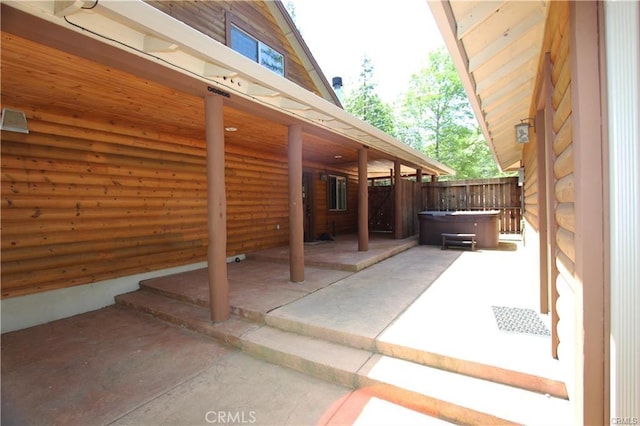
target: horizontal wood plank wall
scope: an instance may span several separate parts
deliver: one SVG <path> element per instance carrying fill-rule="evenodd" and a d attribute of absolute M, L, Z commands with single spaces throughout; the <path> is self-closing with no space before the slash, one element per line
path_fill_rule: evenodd
<path fill-rule="evenodd" d="M 555 216 L 549 220 L 555 220 L 557 231 L 555 236 L 558 248 L 555 260 L 558 268 L 558 274 L 555 285 L 558 295 L 556 306 L 559 319 L 557 330 L 559 340 L 558 357 L 564 366 L 570 399 L 574 392 L 573 383 L 575 352 L 575 336 L 578 331 L 575 316 L 576 296 L 574 274 L 575 250 L 574 237 L 575 225 L 573 152 L 573 143 L 571 117 L 571 80 L 569 16 L 569 4 L 565 1 L 560 2 L 551 2 L 546 31 L 551 31 L 550 49 L 552 92 L 552 106 L 554 111 L 552 125 L 554 134 L 553 149 L 555 155 L 554 172 L 556 182 L 554 194 L 556 203 Z"/>
<path fill-rule="evenodd" d="M 117 134 L 109 141 L 109 134 L 96 129 L 91 122 L 78 120 L 71 126 L 66 117 L 49 114 L 40 116 L 37 110 L 28 114 L 30 135 L 2 132 L 2 297 L 14 296 L 97 281 L 204 260 L 206 252 L 206 185 L 204 169 L 204 148 L 192 148 L 181 154 L 180 144 L 176 144 L 174 154 L 153 148 L 153 140 L 127 135 L 130 140 L 149 144 L 149 148 L 121 145 Z M 6 104 L 20 108 L 19 100 L 2 99 Z M 102 142 L 96 143 L 92 135 L 101 135 Z"/>
<path fill-rule="evenodd" d="M 2 106 L 26 111 L 30 134 L 2 132 L 1 220 L 2 232 L 2 297 L 11 297 L 89 283 L 206 260 L 207 234 L 206 161 L 203 100 L 167 88 L 3 33 L 2 56 Z M 229 223 L 228 252 L 230 256 L 263 248 L 286 244 L 288 240 L 286 145 L 284 138 L 280 150 L 270 139 L 268 152 L 257 153 L 250 148 L 261 141 L 259 136 L 249 144 L 228 142 L 225 149 Z M 106 82 L 99 73 L 108 73 L 113 87 L 105 93 Z M 61 66 L 65 61 L 74 64 L 74 68 Z"/>
<path fill-rule="evenodd" d="M 26 111 L 30 134 L 2 132 L 1 220 L 2 232 L 2 297 L 12 297 L 89 283 L 206 260 L 207 236 L 206 161 L 203 100 L 8 34 L 2 33 L 2 106 Z M 228 256 L 288 243 L 288 191 L 286 161 L 286 132 L 284 128 L 264 134 L 254 131 L 249 142 L 243 139 L 242 132 L 227 136 L 225 172 L 228 202 Z M 357 170 L 305 163 L 305 167 L 346 175 L 348 179 L 347 212 L 328 212 L 326 183 L 315 172 L 316 188 L 317 233 L 352 233 L 357 231 Z M 247 118 L 226 108 L 224 113 L 241 122 Z M 265 150 L 258 152 L 253 148 L 264 139 Z M 262 128 L 254 123 L 247 123 L 247 128 Z"/>
<path fill-rule="evenodd" d="M 222 44 L 227 44 L 226 35 L 226 23 L 225 13 L 230 12 L 247 27 L 252 35 L 281 53 L 285 56 L 285 76 L 310 91 L 319 94 L 318 90 L 302 63 L 278 25 L 268 8 L 262 1 L 176 1 L 161 0 L 157 1 L 146 1 L 151 5 L 180 21 L 209 36 Z"/>
<path fill-rule="evenodd" d="M 205 260 L 207 246 L 205 149 L 175 145 L 176 152 L 170 156 L 154 147 L 154 141 L 128 136 L 130 140 L 148 144 L 148 149 L 122 146 L 108 141 L 98 145 L 85 135 L 99 134 L 91 122 L 77 123 L 72 126 L 65 123 L 66 117 L 49 114 L 43 120 L 36 111 L 29 115 L 30 135 L 2 132 L 2 296 L 13 296 L 98 281 L 121 276 Z M 226 149 L 226 171 L 228 206 L 228 255 L 233 255 L 271 246 L 286 244 L 288 240 L 287 183 L 286 158 L 278 161 L 260 159 L 231 144 Z M 115 140 L 122 135 L 102 134 Z"/>
<path fill-rule="evenodd" d="M 332 236 L 336 236 L 355 233 L 358 228 L 357 218 L 358 204 L 358 177 L 357 170 L 350 168 L 337 167 L 328 168 L 316 163 L 309 163 L 305 162 L 304 166 L 315 168 L 316 172 L 314 173 L 315 185 L 314 199 L 316 216 L 315 221 L 316 238 L 323 234 L 327 234 Z M 345 176 L 347 179 L 347 207 L 346 211 L 333 211 L 329 210 L 328 199 L 328 181 L 321 179 L 321 175 L 328 175 L 333 174 L 340 176 Z"/>

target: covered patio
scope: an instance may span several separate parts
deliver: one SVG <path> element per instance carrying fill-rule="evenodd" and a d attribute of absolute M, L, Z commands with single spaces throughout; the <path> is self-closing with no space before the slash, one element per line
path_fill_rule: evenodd
<path fill-rule="evenodd" d="M 118 297 L 118 306 L 105 309 L 123 312 L 124 306 L 154 315 L 165 322 L 211 336 L 257 358 L 333 383 L 346 391 L 343 400 L 321 400 L 322 414 L 315 410 L 295 414 L 297 423 L 329 423 L 366 416 L 375 401 L 385 401 L 388 414 L 398 409 L 460 423 L 480 423 L 504 421 L 533 424 L 571 423 L 566 391 L 548 348 L 549 336 L 499 330 L 493 307 L 536 308 L 530 305 L 536 284 L 528 282 L 520 241 L 502 240 L 498 250 L 442 250 L 434 246 L 416 246 L 412 239 L 401 241 L 381 237 L 373 238 L 369 255 L 378 250 L 382 253 L 400 252 L 355 273 L 337 265 L 319 265 L 324 255 L 341 260 L 342 265 L 361 263 L 351 245 L 358 245 L 356 236 L 308 247 L 306 261 L 319 263 L 305 267 L 306 283 L 290 283 L 287 264 L 276 259 L 278 253 L 271 250 L 229 265 L 230 300 L 234 314 L 225 323 L 213 324 L 209 321 L 206 269 L 141 282 L 141 290 Z M 46 369 L 49 363 L 67 359 L 70 364 L 86 355 L 92 360 L 95 376 L 57 391 L 60 417 L 81 407 L 75 418 L 91 418 L 91 410 L 107 410 L 103 405 L 86 403 L 83 398 L 101 398 L 112 386 L 103 370 L 115 371 L 125 365 L 123 359 L 152 344 L 164 346 L 155 340 L 163 335 L 150 332 L 129 343 L 129 351 L 109 347 L 109 338 L 93 342 L 73 341 L 78 320 L 85 329 L 109 329 L 109 316 L 91 313 L 58 322 L 3 335 L 3 387 L 19 392 L 21 403 L 7 412 L 3 395 L 3 422 L 17 413 L 35 422 L 43 418 L 42 399 L 53 395 L 29 392 L 38 383 L 42 371 L 66 384 L 67 368 Z M 216 383 L 191 378 L 179 386 L 184 398 L 170 392 L 177 377 L 172 376 L 163 392 L 155 381 L 148 391 L 140 384 L 134 408 L 115 405 L 108 415 L 124 424 L 167 421 L 173 418 L 201 419 L 204 413 L 192 411 L 195 403 L 188 396 Z M 213 392 L 206 399 L 220 411 L 225 403 L 247 408 L 251 394 L 273 392 L 272 386 L 258 381 L 260 387 L 232 402 Z M 65 344 L 55 345 L 61 353 L 53 360 L 44 354 L 51 349 L 33 344 L 42 333 L 54 335 Z M 269 402 L 256 407 L 258 417 L 266 418 Z M 217 366 L 222 382 L 228 382 L 223 368 Z M 235 385 L 232 380 L 224 393 L 233 394 Z M 506 271 L 498 277 L 493 273 L 498 267 Z M 31 352 L 28 364 L 20 353 Z M 283 418 L 268 418 L 274 423 L 286 422 Z M 193 354 L 202 362 L 200 351 Z M 188 351 L 180 356 L 190 358 Z M 106 357 L 103 363 L 95 357 Z M 73 392 L 73 405 L 68 399 Z"/>

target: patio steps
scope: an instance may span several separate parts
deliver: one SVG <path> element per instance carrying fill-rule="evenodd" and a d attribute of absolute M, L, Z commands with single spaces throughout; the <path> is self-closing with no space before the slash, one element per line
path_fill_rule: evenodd
<path fill-rule="evenodd" d="M 281 314 L 277 310 L 264 316 L 264 322 L 268 325 L 286 331 L 329 341 L 343 345 L 366 350 L 383 355 L 452 372 L 518 388 L 563 399 L 568 398 L 565 384 L 560 381 L 523 372 L 510 370 L 492 365 L 483 364 L 423 350 L 404 346 L 388 342 L 376 337 L 370 337 L 350 334 L 343 331 L 329 328 L 316 324 L 304 323 Z"/>
<path fill-rule="evenodd" d="M 115 297 L 117 304 L 149 314 L 158 318 L 226 342 L 254 356 L 319 378 L 363 391 L 369 395 L 437 418 L 459 424 L 562 424 L 569 420 L 561 416 L 568 414 L 568 401 L 526 390 L 428 366 L 376 352 L 376 347 L 364 349 L 330 341 L 326 339 L 292 332 L 232 315 L 228 321 L 220 324 L 211 324 L 207 307 L 162 295 L 144 289 Z"/>

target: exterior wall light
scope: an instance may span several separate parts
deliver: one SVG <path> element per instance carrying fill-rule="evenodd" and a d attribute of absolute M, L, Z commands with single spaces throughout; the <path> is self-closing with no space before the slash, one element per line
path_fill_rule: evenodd
<path fill-rule="evenodd" d="M 528 143 L 530 141 L 529 132 L 529 128 L 535 127 L 535 118 L 527 118 L 519 120 L 522 123 L 515 125 L 516 138 L 516 142 L 520 144 Z"/>

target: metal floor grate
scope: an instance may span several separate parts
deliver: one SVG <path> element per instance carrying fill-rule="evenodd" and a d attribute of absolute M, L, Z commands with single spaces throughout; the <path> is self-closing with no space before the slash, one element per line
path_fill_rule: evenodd
<path fill-rule="evenodd" d="M 498 306 L 491 306 L 498 326 L 501 331 L 544 336 L 550 336 L 550 332 L 537 313 L 532 309 Z"/>

